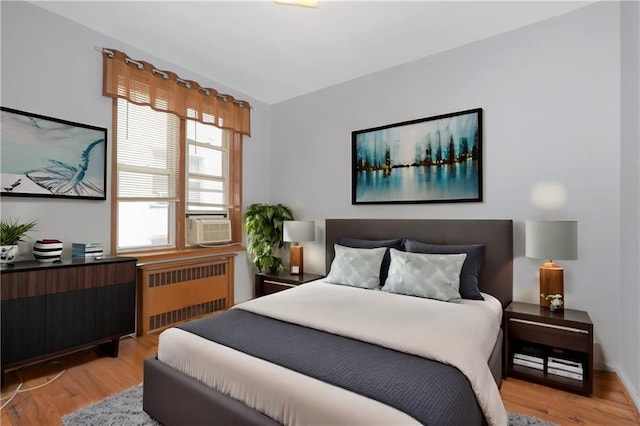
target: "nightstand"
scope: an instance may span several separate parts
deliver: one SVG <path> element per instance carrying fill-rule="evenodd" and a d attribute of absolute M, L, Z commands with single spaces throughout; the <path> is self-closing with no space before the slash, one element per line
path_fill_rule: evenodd
<path fill-rule="evenodd" d="M 258 297 L 284 290 L 312 281 L 323 278 L 323 275 L 305 273 L 297 275 L 293 275 L 288 273 L 279 274 L 259 273 L 255 275 L 255 297 Z"/>
<path fill-rule="evenodd" d="M 504 355 L 506 375 L 586 395 L 591 394 L 593 390 L 593 325 L 587 313 L 583 311 L 567 309 L 553 312 L 536 304 L 513 302 L 504 311 L 504 330 L 505 336 Z"/>

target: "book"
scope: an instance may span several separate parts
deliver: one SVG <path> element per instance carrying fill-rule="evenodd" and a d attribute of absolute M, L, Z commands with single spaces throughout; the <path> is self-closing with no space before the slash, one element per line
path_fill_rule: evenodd
<path fill-rule="evenodd" d="M 518 365 L 532 368 L 540 370 L 544 370 L 544 364 L 542 363 L 534 362 L 526 360 L 520 358 L 516 358 L 514 357 L 513 361 L 514 365 Z"/>
<path fill-rule="evenodd" d="M 548 367 L 580 374 L 583 374 L 584 370 L 582 364 L 578 362 L 552 357 L 548 357 Z"/>
<path fill-rule="evenodd" d="M 547 370 L 548 373 L 577 380 L 583 380 L 583 374 L 577 373 L 572 372 L 560 369 L 553 368 L 549 367 Z"/>
<path fill-rule="evenodd" d="M 90 256 L 94 257 L 103 255 L 103 247 L 102 243 L 72 243 L 72 257 L 85 257 Z"/>
<path fill-rule="evenodd" d="M 73 256 L 76 257 L 93 258 L 102 257 L 103 255 L 103 251 L 99 252 L 86 253 L 83 255 L 77 256 Z"/>
<path fill-rule="evenodd" d="M 542 364 L 545 360 L 541 357 L 536 356 L 532 355 L 522 354 L 524 353 L 515 352 L 514 354 L 514 358 L 517 358 L 533 362 L 540 363 Z"/>

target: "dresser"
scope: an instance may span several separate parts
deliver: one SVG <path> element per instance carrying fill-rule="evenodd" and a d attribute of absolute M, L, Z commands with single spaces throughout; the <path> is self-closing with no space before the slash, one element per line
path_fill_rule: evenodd
<path fill-rule="evenodd" d="M 94 260 L 76 259 L 50 263 L 41 263 L 36 261 L 20 262 L 9 265 L 4 264 L 0 270 L 1 322 L 1 353 L 2 373 L 29 363 L 47 359 L 85 347 L 100 345 L 113 357 L 117 357 L 120 337 L 135 332 L 136 284 L 136 259 L 127 257 L 113 257 Z"/>

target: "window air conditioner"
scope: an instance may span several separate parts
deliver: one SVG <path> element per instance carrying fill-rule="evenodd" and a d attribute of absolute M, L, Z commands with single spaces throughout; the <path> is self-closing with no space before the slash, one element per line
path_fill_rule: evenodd
<path fill-rule="evenodd" d="M 224 216 L 203 215 L 199 216 L 191 216 L 187 218 L 187 243 L 190 245 L 198 245 L 222 243 L 227 243 L 232 240 L 231 233 L 231 222 Z"/>

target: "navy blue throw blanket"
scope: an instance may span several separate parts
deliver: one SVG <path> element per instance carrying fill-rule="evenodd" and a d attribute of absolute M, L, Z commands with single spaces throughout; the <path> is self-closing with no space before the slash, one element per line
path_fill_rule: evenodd
<path fill-rule="evenodd" d="M 424 424 L 436 426 L 451 425 L 481 425 L 484 418 L 473 391 L 466 377 L 456 368 L 438 362 L 360 341 L 281 321 L 238 309 L 232 309 L 217 315 L 190 322 L 178 327 L 184 330 L 226 346 L 373 399 L 402 411 Z"/>

